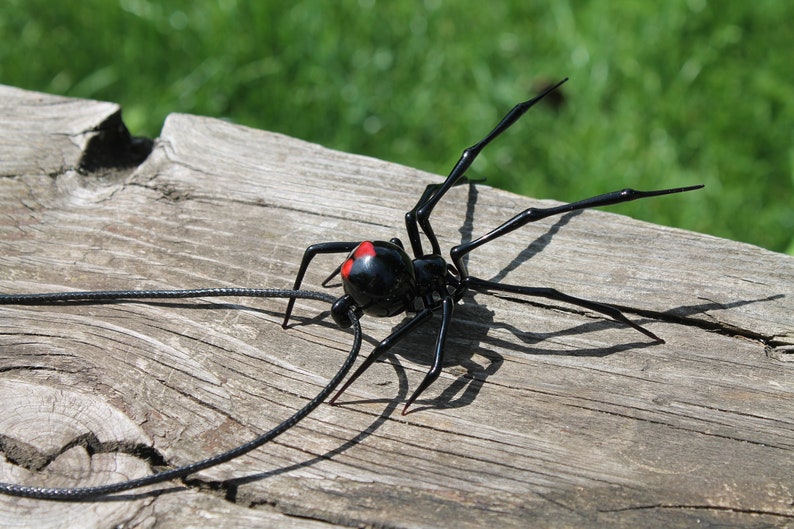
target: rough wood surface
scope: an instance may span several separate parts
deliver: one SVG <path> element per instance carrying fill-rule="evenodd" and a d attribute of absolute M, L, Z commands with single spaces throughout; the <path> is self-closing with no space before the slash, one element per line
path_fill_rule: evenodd
<path fill-rule="evenodd" d="M 425 372 L 436 326 L 428 324 L 355 383 L 337 407 L 325 405 L 271 445 L 190 479 L 94 502 L 61 503 L 0 497 L 0 525 L 7 527 L 215 527 L 254 526 L 503 527 L 678 526 L 709 525 L 759 527 L 794 525 L 794 259 L 748 245 L 644 223 L 611 213 L 589 211 L 541 221 L 476 251 L 469 263 L 475 275 L 511 283 L 554 287 L 573 295 L 614 304 L 668 341 L 663 346 L 598 315 L 556 303 L 481 296 L 466 299 L 457 311 L 444 372 L 409 416 L 399 415 L 400 405 Z M 221 286 L 290 287 L 305 246 L 322 241 L 403 237 L 402 216 L 436 175 L 202 117 L 171 114 L 147 159 L 146 144 L 127 137 L 116 105 L 59 98 L 3 87 L 0 91 L 0 291 L 10 293 L 97 289 L 186 288 Z M 0 443 L 6 456 L 0 467 L 0 481 L 57 486 L 99 484 L 150 473 L 154 464 L 180 465 L 228 449 L 271 427 L 315 394 L 342 361 L 351 337 L 333 326 L 322 303 L 298 302 L 296 327 L 280 329 L 283 301 L 215 300 L 176 303 L 127 303 L 0 308 Z M 434 226 L 444 248 L 482 233 L 538 201 L 478 185 L 455 188 L 435 211 Z M 365 319 L 367 350 L 400 321 Z M 306 279 L 315 290 L 340 258 L 318 257 Z M 671 207 L 698 194 L 656 198 Z"/>

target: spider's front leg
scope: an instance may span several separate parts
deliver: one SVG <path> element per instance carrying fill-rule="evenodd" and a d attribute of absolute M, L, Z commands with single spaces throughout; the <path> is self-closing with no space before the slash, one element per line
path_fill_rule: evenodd
<path fill-rule="evenodd" d="M 438 335 L 437 336 L 433 359 L 431 367 L 418 387 L 407 401 L 402 411 L 402 415 L 406 415 L 409 407 L 439 376 L 443 365 L 445 344 L 449 326 L 454 312 L 455 301 L 453 297 L 448 295 L 441 300 L 441 312 L 442 319 Z"/>
<path fill-rule="evenodd" d="M 339 253 L 350 253 L 360 242 L 328 242 L 315 244 L 310 246 L 305 250 L 298 273 L 293 286 L 293 290 L 298 290 L 311 260 L 318 254 Z M 285 317 L 282 325 L 283 329 L 287 327 L 296 298 L 289 298 L 288 306 L 285 313 Z"/>
<path fill-rule="evenodd" d="M 374 362 L 395 345 L 399 341 L 423 323 L 429 320 L 435 310 L 440 306 L 442 319 L 436 341 L 431 367 L 420 384 L 407 401 L 401 415 L 406 415 L 410 406 L 439 376 L 443 367 L 444 351 L 449 325 L 451 321 L 454 309 L 455 301 L 452 296 L 447 295 L 441 301 L 439 306 L 424 308 L 390 335 L 379 343 L 329 402 L 332 406 L 336 401 L 354 381 L 370 367 Z"/>
<path fill-rule="evenodd" d="M 432 308 L 425 308 L 399 327 L 390 335 L 379 343 L 370 353 L 363 362 L 331 399 L 328 403 L 333 405 L 336 401 L 359 376 L 363 374 L 373 363 L 395 345 L 404 337 L 420 325 L 428 320 L 432 315 Z"/>
<path fill-rule="evenodd" d="M 419 258 L 425 255 L 422 248 L 419 231 L 420 226 L 433 248 L 430 253 L 440 255 L 441 251 L 438 241 L 429 222 L 429 218 L 434 208 L 449 189 L 460 183 L 466 172 L 480 153 L 485 147 L 522 117 L 529 109 L 544 97 L 568 80 L 566 78 L 547 89 L 539 95 L 531 99 L 518 104 L 509 111 L 490 133 L 477 143 L 464 150 L 458 161 L 444 182 L 437 187 L 429 185 L 414 208 L 406 214 L 405 221 L 409 239 L 415 258 Z"/>

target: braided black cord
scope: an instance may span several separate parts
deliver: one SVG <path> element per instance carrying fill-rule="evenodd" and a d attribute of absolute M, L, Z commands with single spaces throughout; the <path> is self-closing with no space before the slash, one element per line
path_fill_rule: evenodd
<path fill-rule="evenodd" d="M 54 488 L 27 486 L 0 482 L 0 493 L 15 496 L 39 499 L 70 501 L 102 496 L 176 479 L 180 479 L 199 471 L 230 461 L 263 445 L 289 429 L 304 418 L 322 403 L 342 380 L 351 368 L 360 349 L 362 337 L 360 323 L 354 311 L 350 309 L 349 316 L 353 324 L 353 344 L 347 358 L 339 370 L 322 390 L 302 408 L 287 419 L 269 431 L 244 444 L 223 453 L 186 465 L 147 476 L 122 482 L 94 487 Z M 270 297 L 311 299 L 332 302 L 335 298 L 327 294 L 311 291 L 297 290 L 230 288 L 211 288 L 207 289 L 179 290 L 103 291 L 73 292 L 15 295 L 0 294 L 0 304 L 46 304 L 56 302 L 83 301 L 102 301 L 122 299 L 164 299 L 225 296 Z"/>
<path fill-rule="evenodd" d="M 271 297 L 312 299 L 330 302 L 336 301 L 334 297 L 328 294 L 318 292 L 302 290 L 271 289 L 229 288 L 206 288 L 204 289 L 174 290 L 129 290 L 107 291 L 83 291 L 29 294 L 0 294 L 0 305 L 32 305 L 79 301 L 94 302 L 127 299 L 166 299 L 233 296 L 266 298 Z"/>

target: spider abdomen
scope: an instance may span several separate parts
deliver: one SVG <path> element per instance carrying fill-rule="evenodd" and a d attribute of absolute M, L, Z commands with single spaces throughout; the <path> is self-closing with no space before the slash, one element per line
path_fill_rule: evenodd
<path fill-rule="evenodd" d="M 412 261 L 402 248 L 393 243 L 382 241 L 364 241 L 351 252 L 340 269 L 344 290 L 366 314 L 379 317 L 390 317 L 412 308 L 416 293 L 416 280 Z"/>

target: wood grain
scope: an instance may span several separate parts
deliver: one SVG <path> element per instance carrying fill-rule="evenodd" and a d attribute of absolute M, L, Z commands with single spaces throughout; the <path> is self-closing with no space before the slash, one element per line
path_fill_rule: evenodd
<path fill-rule="evenodd" d="M 444 372 L 407 417 L 398 411 L 426 370 L 437 326 L 428 323 L 358 380 L 335 407 L 325 405 L 285 435 L 260 450 L 187 480 L 95 502 L 69 504 L 0 497 L 1 525 L 46 527 L 335 526 L 432 527 L 620 526 L 681 527 L 698 523 L 761 527 L 794 525 L 794 319 L 794 259 L 748 245 L 637 221 L 611 213 L 588 211 L 539 222 L 476 250 L 468 264 L 474 276 L 516 284 L 550 286 L 576 296 L 613 304 L 668 341 L 662 345 L 599 315 L 558 303 L 505 296 L 470 296 L 457 308 Z M 404 237 L 403 216 L 435 176 L 391 163 L 335 151 L 284 136 L 196 116 L 171 114 L 153 147 L 126 134 L 117 105 L 55 97 L 2 87 L 0 96 L 0 291 L 10 293 L 100 289 L 224 287 L 289 288 L 305 247 L 316 242 Z M 184 464 L 233 447 L 270 428 L 317 393 L 345 357 L 351 336 L 334 326 L 321 302 L 298 302 L 295 327 L 281 330 L 284 302 L 232 299 L 159 303 L 0 307 L 0 440 L 7 459 L 0 467 L 0 481 L 59 486 L 98 484 L 148 474 L 154 466 Z M 431 217 L 443 249 L 478 236 L 529 206 L 548 203 L 474 184 L 453 189 Z M 367 351 L 399 323 L 398 318 L 364 321 Z M 323 255 L 310 268 L 305 286 L 316 289 L 340 258 Z M 697 194 L 655 198 L 670 207 Z"/>

